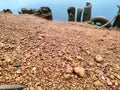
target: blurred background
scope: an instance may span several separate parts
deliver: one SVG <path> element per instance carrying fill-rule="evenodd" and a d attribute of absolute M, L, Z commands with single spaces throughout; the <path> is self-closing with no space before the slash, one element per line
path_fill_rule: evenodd
<path fill-rule="evenodd" d="M 68 16 L 67 11 L 68 7 L 73 6 L 77 9 L 78 8 L 84 9 L 84 7 L 86 4 L 86 2 L 90 2 L 92 5 L 92 17 L 99 16 L 103 16 L 109 19 L 111 19 L 117 14 L 118 10 L 118 7 L 117 9 L 116 5 L 120 5 L 120 0 L 0 0 L 0 11 L 2 11 L 4 9 L 9 9 L 7 8 L 11 9 L 14 14 L 17 14 L 21 9 L 22 8 L 34 8 L 32 9 L 37 8 L 35 9 L 42 7 L 42 6 L 46 6 L 50 7 L 51 11 L 52 9 L 53 19 L 55 21 L 66 21 L 68 20 Z"/>

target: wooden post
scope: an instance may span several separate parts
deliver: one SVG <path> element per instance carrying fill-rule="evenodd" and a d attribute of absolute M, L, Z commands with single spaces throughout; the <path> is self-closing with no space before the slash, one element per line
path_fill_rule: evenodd
<path fill-rule="evenodd" d="M 81 22 L 82 9 L 78 8 L 77 11 L 77 19 L 76 20 L 77 22 Z"/>
<path fill-rule="evenodd" d="M 52 12 L 50 8 L 48 7 L 41 7 L 41 11 L 43 12 L 42 16 L 47 19 L 50 20 L 52 20 Z"/>
<path fill-rule="evenodd" d="M 120 6 L 118 4 L 117 6 L 119 10 L 118 11 L 118 15 L 115 20 L 112 27 L 115 27 L 120 28 Z"/>
<path fill-rule="evenodd" d="M 91 17 L 91 10 L 92 6 L 91 3 L 89 3 L 87 2 L 85 7 L 84 8 L 83 19 L 83 23 L 85 21 L 89 21 Z"/>
<path fill-rule="evenodd" d="M 11 13 L 12 15 L 12 13 L 11 9 L 3 9 L 3 12 Z"/>
<path fill-rule="evenodd" d="M 69 7 L 67 11 L 68 13 L 68 21 L 75 21 L 75 7 Z"/>
<path fill-rule="evenodd" d="M 112 27 L 115 27 L 120 28 L 120 13 L 116 18 L 116 20 L 114 22 Z"/>

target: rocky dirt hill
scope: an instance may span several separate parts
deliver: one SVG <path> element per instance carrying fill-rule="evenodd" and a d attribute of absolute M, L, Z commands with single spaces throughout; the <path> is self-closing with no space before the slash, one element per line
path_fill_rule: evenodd
<path fill-rule="evenodd" d="M 26 86 L 25 90 L 120 90 L 120 30 L 97 29 L 97 27 L 90 25 L 86 23 L 68 22 L 62 22 L 48 21 L 41 18 L 30 15 L 18 15 L 0 13 L 0 18 L 0 85 L 7 84 L 22 84 Z"/>

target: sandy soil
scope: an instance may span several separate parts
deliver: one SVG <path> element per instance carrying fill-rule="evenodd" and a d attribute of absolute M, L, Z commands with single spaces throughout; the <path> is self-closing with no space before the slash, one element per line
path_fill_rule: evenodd
<path fill-rule="evenodd" d="M 85 22 L 84 23 L 70 22 L 62 22 L 48 21 L 41 18 L 30 15 L 16 15 L 0 13 L 0 18 L 0 85 L 7 84 L 22 84 L 26 86 L 25 90 L 120 90 L 120 30 L 114 30 L 116 29 L 111 30 L 103 28 L 99 30 L 98 27 L 90 25 Z"/>

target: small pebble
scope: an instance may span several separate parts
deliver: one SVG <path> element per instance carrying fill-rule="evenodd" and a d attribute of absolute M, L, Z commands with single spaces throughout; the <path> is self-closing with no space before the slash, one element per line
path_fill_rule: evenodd
<path fill-rule="evenodd" d="M 22 65 L 18 64 L 15 64 L 14 67 L 20 67 Z"/>
<path fill-rule="evenodd" d="M 98 80 L 94 82 L 95 87 L 96 86 L 100 86 L 101 84 L 102 83 Z"/>
<path fill-rule="evenodd" d="M 115 86 L 118 86 L 119 85 L 118 81 L 114 81 Z"/>
<path fill-rule="evenodd" d="M 37 90 L 43 90 L 42 87 L 38 86 Z"/>
<path fill-rule="evenodd" d="M 100 75 L 103 75 L 105 73 L 101 70 L 95 70 L 96 73 Z"/>
<path fill-rule="evenodd" d="M 101 55 L 97 55 L 95 58 L 95 61 L 99 63 L 103 61 L 103 57 Z"/>
<path fill-rule="evenodd" d="M 89 62 L 88 64 L 91 66 L 95 65 L 94 64 L 94 62 Z"/>
<path fill-rule="evenodd" d="M 111 86 L 112 84 L 111 80 L 108 78 L 106 79 L 107 85 Z"/>
<path fill-rule="evenodd" d="M 43 68 L 43 72 L 47 74 L 48 73 L 48 69 L 49 68 L 45 67 Z"/>
<path fill-rule="evenodd" d="M 21 74 L 21 70 L 17 70 L 16 72 L 17 74 Z"/>
<path fill-rule="evenodd" d="M 66 73 L 72 74 L 73 72 L 73 68 L 68 64 L 67 63 L 66 69 Z"/>
<path fill-rule="evenodd" d="M 35 71 L 36 71 L 36 67 L 33 67 L 32 70 Z"/>
<path fill-rule="evenodd" d="M 74 67 L 74 72 L 81 77 L 85 77 L 86 76 L 85 69 L 82 67 L 76 66 L 78 67 Z"/>
<path fill-rule="evenodd" d="M 86 52 L 89 56 L 91 54 L 89 50 L 86 50 Z"/>
<path fill-rule="evenodd" d="M 104 80 L 105 80 L 105 78 L 102 74 L 101 79 Z"/>
<path fill-rule="evenodd" d="M 17 77 L 15 80 L 17 81 L 15 82 L 19 82 L 24 79 L 23 78 L 22 76 L 21 77 Z"/>
<path fill-rule="evenodd" d="M 80 56 L 76 56 L 76 59 L 79 60 L 85 60 Z"/>
<path fill-rule="evenodd" d="M 64 74 L 64 78 L 67 80 L 71 79 L 73 77 L 69 74 Z"/>

